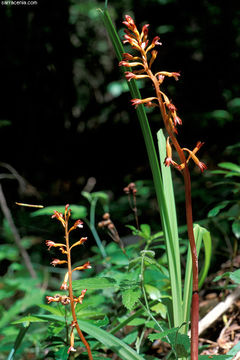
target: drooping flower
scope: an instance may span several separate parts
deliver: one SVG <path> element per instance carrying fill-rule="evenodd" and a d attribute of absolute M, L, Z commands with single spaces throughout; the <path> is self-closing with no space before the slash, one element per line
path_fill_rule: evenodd
<path fill-rule="evenodd" d="M 182 148 L 182 150 L 187 151 L 189 153 L 190 157 L 191 158 L 192 158 L 196 165 L 200 168 L 201 172 L 202 172 L 207 169 L 207 168 L 206 164 L 200 161 L 193 151 L 190 150 L 186 148 Z M 195 149 L 196 151 L 200 149 L 199 148 L 203 145 L 201 144 L 203 143 L 199 142 L 196 147 Z M 189 161 L 189 160 L 190 159 L 186 160 Z"/>
<path fill-rule="evenodd" d="M 157 100 L 157 98 L 155 97 L 149 97 L 151 98 L 141 99 L 132 99 L 131 101 L 132 105 L 136 107 L 141 104 L 145 104 L 151 102 L 153 100 Z"/>
<path fill-rule="evenodd" d="M 51 263 L 51 266 L 52 264 L 55 268 L 56 265 L 60 265 L 64 263 L 68 263 L 67 262 L 66 260 L 53 259 Z"/>
<path fill-rule="evenodd" d="M 180 75 L 180 73 L 176 72 L 171 72 L 163 71 L 159 71 L 161 72 L 157 72 L 155 75 L 155 76 L 159 76 L 160 75 L 170 77 L 174 77 L 176 81 L 177 81 Z"/>
<path fill-rule="evenodd" d="M 88 262 L 81 266 L 79 266 L 74 269 L 73 270 L 73 271 L 78 270 L 82 271 L 80 270 L 91 269 L 92 268 L 89 261 Z"/>
<path fill-rule="evenodd" d="M 77 228 L 83 228 L 83 221 L 79 219 L 80 220 L 75 221 L 74 225 L 70 228 L 69 232 L 76 229 Z"/>

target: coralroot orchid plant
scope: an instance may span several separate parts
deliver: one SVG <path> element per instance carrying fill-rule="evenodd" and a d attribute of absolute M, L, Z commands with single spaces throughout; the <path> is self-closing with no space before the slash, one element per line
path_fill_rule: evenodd
<path fill-rule="evenodd" d="M 149 43 L 148 36 L 148 24 L 143 26 L 141 32 L 139 32 L 133 19 L 127 14 L 123 23 L 126 26 L 124 39 L 123 43 L 129 43 L 133 49 L 139 54 L 135 56 L 128 53 L 123 53 L 123 60 L 119 62 L 119 66 L 137 68 L 133 71 L 126 71 L 125 76 L 128 81 L 146 78 L 152 81 L 156 95 L 144 99 L 136 98 L 131 100 L 133 106 L 137 107 L 141 104 L 147 107 L 159 107 L 165 128 L 168 134 L 166 145 L 166 151 L 165 166 L 169 167 L 171 165 L 181 172 L 184 178 L 186 215 L 188 234 L 191 249 L 192 263 L 192 276 L 193 280 L 192 299 L 191 324 L 191 360 L 198 359 L 198 332 L 199 310 L 198 277 L 198 259 L 193 229 L 192 207 L 191 196 L 191 181 L 188 166 L 189 161 L 192 159 L 202 172 L 207 168 L 205 164 L 199 160 L 196 154 L 202 146 L 203 142 L 198 142 L 193 150 L 180 146 L 176 136 L 178 133 L 177 127 L 183 123 L 177 114 L 177 110 L 175 106 L 165 93 L 161 89 L 163 82 L 166 77 L 172 77 L 177 81 L 181 73 L 175 72 L 160 71 L 154 74 L 151 69 L 153 63 L 157 56 L 158 52 L 154 47 L 162 45 L 158 36 L 154 37 L 151 43 Z M 178 163 L 172 159 L 172 145 L 177 152 L 180 162 Z"/>
<path fill-rule="evenodd" d="M 129 43 L 137 55 L 122 52 L 122 48 L 112 24 L 108 13 L 105 11 L 103 19 L 118 56 L 123 58 L 118 65 L 132 71 L 125 71 L 126 80 L 131 83 L 131 80 L 150 79 L 155 90 L 155 95 L 144 99 L 138 98 L 131 99 L 132 105 L 136 107 L 147 149 L 151 167 L 161 215 L 164 234 L 171 240 L 167 240 L 168 256 L 172 256 L 169 263 L 172 268 L 170 276 L 174 281 L 175 285 L 172 289 L 172 297 L 174 303 L 174 296 L 178 296 L 181 302 L 181 288 L 179 287 L 178 280 L 174 279 L 174 271 L 179 272 L 179 263 L 174 265 L 175 260 L 173 252 L 174 235 L 171 229 L 171 223 L 167 207 L 161 175 L 151 133 L 145 113 L 142 108 L 138 111 L 139 105 L 149 107 L 159 107 L 164 125 L 168 135 L 166 143 L 166 156 L 164 163 L 166 167 L 172 166 L 182 173 L 185 187 L 185 196 L 186 214 L 188 234 L 190 244 L 192 263 L 192 299 L 191 322 L 191 360 L 198 359 L 198 331 L 199 309 L 198 278 L 198 258 L 193 228 L 191 191 L 191 181 L 188 166 L 190 160 L 193 160 L 202 172 L 207 168 L 205 164 L 199 160 L 196 154 L 202 146 L 203 142 L 198 142 L 192 151 L 185 147 L 181 147 L 176 137 L 178 133 L 177 127 L 182 124 L 182 120 L 177 114 L 177 110 L 174 104 L 162 90 L 162 85 L 166 77 L 172 77 L 177 81 L 181 73 L 177 72 L 160 71 L 154 74 L 151 69 L 153 62 L 157 59 L 158 52 L 154 47 L 162 45 L 158 36 L 154 37 L 151 44 L 148 39 L 148 24 L 143 26 L 141 32 L 139 32 L 132 17 L 126 14 L 123 24 L 128 28 L 125 29 L 124 44 Z M 172 157 L 172 145 L 177 152 L 180 161 L 178 164 Z M 140 93 L 134 84 L 129 85 L 132 94 Z M 178 324 L 181 319 L 181 315 L 177 316 L 178 308 L 175 301 L 175 312 Z"/>
<path fill-rule="evenodd" d="M 70 247 L 70 237 L 69 239 L 70 232 L 78 228 L 82 228 L 84 223 L 80 220 L 75 221 L 74 225 L 69 228 L 69 219 L 71 215 L 71 210 L 67 204 L 66 206 L 64 215 L 58 211 L 54 211 L 52 218 L 56 218 L 59 222 L 60 221 L 65 231 L 65 243 L 56 243 L 50 240 L 45 241 L 49 251 L 53 247 L 59 248 L 57 249 L 68 258 L 65 260 L 55 259 L 50 263 L 54 266 L 63 264 L 67 262 L 68 268 L 64 280 L 60 288 L 62 290 L 66 290 L 68 293 L 68 295 L 63 295 L 57 294 L 54 296 L 46 296 L 48 303 L 55 302 L 60 303 L 65 306 L 70 304 L 72 316 L 72 322 L 70 326 L 70 346 L 68 350 L 68 353 L 77 351 L 74 347 L 74 328 L 75 328 L 81 340 L 85 346 L 88 354 L 89 360 L 93 360 L 90 347 L 81 330 L 78 323 L 76 315 L 75 308 L 77 304 L 82 304 L 84 296 L 85 296 L 87 289 L 82 290 L 81 294 L 77 297 L 73 295 L 72 278 L 72 273 L 77 270 L 81 271 L 86 269 L 90 269 L 91 267 L 90 263 L 88 262 L 81 266 L 78 266 L 72 269 L 71 258 L 71 252 L 74 247 L 84 244 L 87 239 L 88 238 L 84 237 L 74 243 Z"/>

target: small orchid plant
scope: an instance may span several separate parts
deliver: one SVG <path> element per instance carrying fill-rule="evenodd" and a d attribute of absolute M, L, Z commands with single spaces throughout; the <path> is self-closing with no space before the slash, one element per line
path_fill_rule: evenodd
<path fill-rule="evenodd" d="M 75 230 L 83 227 L 83 222 L 80 220 L 75 221 L 74 225 L 69 228 L 69 219 L 71 215 L 71 210 L 67 204 L 66 206 L 64 215 L 58 211 L 54 211 L 52 218 L 56 218 L 59 222 L 60 221 L 65 231 L 65 243 L 56 243 L 50 240 L 45 241 L 49 251 L 53 247 L 59 248 L 57 249 L 61 251 L 61 253 L 67 257 L 67 260 L 54 259 L 51 263 L 53 266 L 60 265 L 65 263 L 68 265 L 68 269 L 65 275 L 64 280 L 60 288 L 61 290 L 65 290 L 69 293 L 67 295 L 63 295 L 57 294 L 54 296 L 46 296 L 48 303 L 55 302 L 61 303 L 63 305 L 68 305 L 70 304 L 72 316 L 72 321 L 70 327 L 70 345 L 67 353 L 73 352 L 77 352 L 74 346 L 74 328 L 75 328 L 81 340 L 85 346 L 88 354 L 89 360 L 93 360 L 90 347 L 81 330 L 78 323 L 76 315 L 75 308 L 77 304 L 82 304 L 84 297 L 86 293 L 87 289 L 82 290 L 81 294 L 77 297 L 73 295 L 72 278 L 72 273 L 77 270 L 81 271 L 86 269 L 90 269 L 91 267 L 90 263 L 88 262 L 81 266 L 78 266 L 72 269 L 71 258 L 71 252 L 74 247 L 84 244 L 88 239 L 84 237 L 74 243 L 70 247 L 70 240 L 69 236 L 71 231 Z"/>
<path fill-rule="evenodd" d="M 191 359 L 194 360 L 198 359 L 198 332 L 199 310 L 198 277 L 198 259 L 193 229 L 192 207 L 191 196 L 191 181 L 188 166 L 190 160 L 193 160 L 202 172 L 208 167 L 199 160 L 196 154 L 202 146 L 203 142 L 198 142 L 192 151 L 185 147 L 181 147 L 176 137 L 178 133 L 177 127 L 182 125 L 182 120 L 177 114 L 177 109 L 167 95 L 163 92 L 161 87 L 166 77 L 171 77 L 178 81 L 180 74 L 179 72 L 171 72 L 163 71 L 152 73 L 152 65 L 157 57 L 158 51 L 154 47 L 162 45 L 158 36 L 155 36 L 150 43 L 148 39 L 148 24 L 144 25 L 140 33 L 133 19 L 127 14 L 123 23 L 126 27 L 123 44 L 128 43 L 138 53 L 137 56 L 129 53 L 123 53 L 122 60 L 118 65 L 128 68 L 133 68 L 136 70 L 124 72 L 127 81 L 143 79 L 148 79 L 152 82 L 155 92 L 154 96 L 142 99 L 140 98 L 135 98 L 131 100 L 132 105 L 137 107 L 141 104 L 148 108 L 157 107 L 159 108 L 168 136 L 166 142 L 166 157 L 164 162 L 167 167 L 172 166 L 182 173 L 185 187 L 185 199 L 187 226 L 192 258 L 192 274 L 193 282 L 192 301 L 191 324 Z M 172 146 L 174 147 L 178 155 L 180 162 L 176 162 L 172 157 Z"/>

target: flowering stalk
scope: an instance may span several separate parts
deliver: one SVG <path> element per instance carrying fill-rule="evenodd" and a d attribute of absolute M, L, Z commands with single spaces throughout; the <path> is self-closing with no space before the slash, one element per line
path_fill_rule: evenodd
<path fill-rule="evenodd" d="M 159 107 L 168 136 L 167 143 L 167 156 L 165 160 L 165 165 L 168 166 L 172 165 L 183 174 L 185 189 L 185 199 L 187 226 L 192 258 L 193 286 L 192 301 L 191 324 L 191 359 L 194 360 L 198 359 L 198 331 L 199 309 L 198 280 L 198 260 L 193 230 L 192 208 L 191 195 L 191 181 L 188 166 L 189 161 L 192 159 L 202 172 L 206 169 L 206 165 L 199 160 L 196 153 L 204 143 L 198 142 L 196 146 L 192 151 L 186 148 L 182 148 L 179 144 L 176 138 L 177 130 L 177 126 L 182 124 L 182 120 L 178 117 L 176 108 L 164 92 L 160 90 L 165 77 L 172 77 L 177 81 L 181 73 L 163 71 L 155 73 L 152 72 L 151 67 L 157 56 L 157 52 L 154 48 L 162 43 L 159 42 L 160 38 L 156 36 L 149 45 L 148 36 L 148 25 L 144 25 L 141 32 L 139 32 L 133 20 L 130 16 L 126 15 L 123 23 L 128 28 L 125 30 L 124 43 L 129 43 L 133 49 L 137 50 L 140 54 L 134 57 L 130 54 L 124 52 L 122 61 L 120 61 L 119 66 L 138 68 L 131 72 L 127 71 L 125 74 L 127 80 L 149 78 L 152 82 L 155 89 L 156 96 L 143 99 L 131 99 L 132 105 L 136 107 L 141 104 L 148 107 Z M 180 160 L 179 164 L 172 159 L 172 144 L 177 152 Z M 184 156 L 186 151 L 189 157 Z M 151 58 L 149 56 L 151 50 Z"/>
<path fill-rule="evenodd" d="M 60 288 L 62 290 L 68 290 L 68 295 L 64 295 L 62 296 L 58 294 L 54 296 L 47 296 L 48 303 L 55 302 L 59 302 L 63 305 L 67 305 L 70 304 L 71 308 L 72 318 L 73 320 L 71 324 L 70 337 L 70 346 L 68 350 L 68 353 L 77 351 L 74 347 L 74 328 L 75 328 L 81 340 L 85 346 L 88 354 L 89 360 L 93 360 L 90 347 L 83 334 L 79 326 L 76 315 L 75 308 L 78 303 L 82 304 L 83 299 L 87 290 L 87 289 L 82 290 L 81 294 L 78 298 L 73 295 L 72 280 L 72 272 L 78 270 L 83 270 L 91 268 L 90 262 L 88 262 L 81 266 L 72 269 L 71 258 L 71 251 L 75 246 L 82 245 L 87 239 L 85 236 L 78 241 L 76 241 L 71 247 L 69 241 L 69 235 L 71 231 L 83 226 L 82 220 L 77 220 L 71 228 L 69 229 L 68 225 L 71 212 L 69 205 L 66 205 L 64 215 L 55 210 L 53 217 L 60 221 L 65 231 L 65 244 L 60 243 L 56 243 L 50 240 L 45 241 L 49 251 L 53 247 L 57 247 L 63 254 L 67 256 L 67 260 L 54 259 L 51 263 L 53 266 L 60 265 L 64 263 L 68 263 L 68 270 L 64 278 L 64 280 Z"/>

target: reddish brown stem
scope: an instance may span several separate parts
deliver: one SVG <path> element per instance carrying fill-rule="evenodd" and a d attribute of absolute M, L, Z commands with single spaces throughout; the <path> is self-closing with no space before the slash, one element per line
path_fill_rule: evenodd
<path fill-rule="evenodd" d="M 152 81 L 154 85 L 161 113 L 164 123 L 165 127 L 176 150 L 180 159 L 181 163 L 185 165 L 182 171 L 184 180 L 185 192 L 185 199 L 186 217 L 188 233 L 191 251 L 192 261 L 193 283 L 192 308 L 191 311 L 191 360 L 198 360 L 198 333 L 199 311 L 199 305 L 198 282 L 198 259 L 195 240 L 193 230 L 192 204 L 191 195 L 191 180 L 189 171 L 184 153 L 172 131 L 169 125 L 168 118 L 160 90 L 159 83 L 157 79 L 148 67 L 147 60 L 145 66 L 146 71 L 148 75 Z M 144 62 L 144 56 L 143 59 Z"/>
<path fill-rule="evenodd" d="M 81 330 L 78 323 L 75 310 L 74 298 L 73 297 L 72 278 L 72 273 L 71 256 L 69 242 L 68 222 L 66 218 L 65 227 L 65 235 L 66 245 L 67 255 L 68 269 L 68 273 L 69 279 L 68 277 L 69 287 L 68 289 L 69 291 L 70 302 L 72 315 L 74 325 L 81 340 L 85 346 L 88 354 L 89 360 L 93 360 L 90 347 Z"/>

